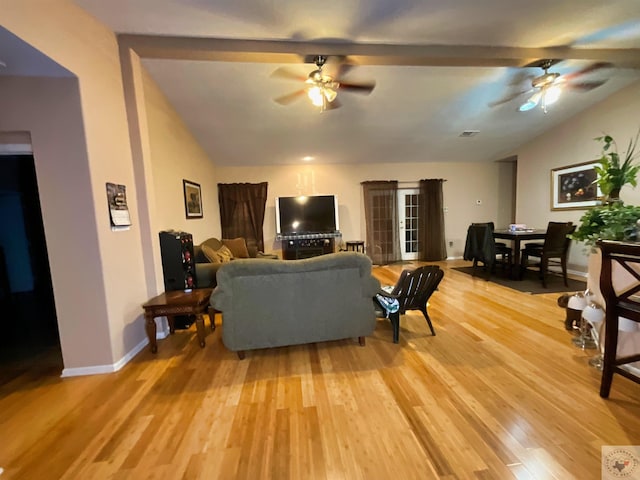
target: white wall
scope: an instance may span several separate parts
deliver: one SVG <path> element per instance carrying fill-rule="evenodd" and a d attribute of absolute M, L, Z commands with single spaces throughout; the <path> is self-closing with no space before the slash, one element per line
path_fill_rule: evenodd
<path fill-rule="evenodd" d="M 448 257 L 462 257 L 468 224 L 473 222 L 496 221 L 498 206 L 498 163 L 415 163 L 348 165 L 323 165 L 307 164 L 295 166 L 241 167 L 217 167 L 216 172 L 220 183 L 248 182 L 255 183 L 268 181 L 268 197 L 264 227 L 265 251 L 280 250 L 280 243 L 275 241 L 275 197 L 303 194 L 334 194 L 338 196 L 341 233 L 343 241 L 365 238 L 365 224 L 361 182 L 368 180 L 384 180 L 393 179 L 402 182 L 400 186 L 416 185 L 421 178 L 442 178 L 447 180 L 443 187 L 444 204 L 448 211 L 445 215 L 445 229 Z M 449 241 L 453 241 L 453 247 L 449 247 Z M 477 200 L 483 202 L 479 206 Z"/>
<path fill-rule="evenodd" d="M 550 171 L 555 168 L 595 160 L 600 157 L 600 143 L 592 140 L 605 132 L 617 139 L 619 150 L 624 150 L 630 138 L 634 137 L 640 127 L 640 82 L 624 89 L 571 119 L 567 122 L 517 150 L 518 165 L 517 222 L 533 226 L 545 226 L 548 221 L 569 221 L 578 222 L 585 210 L 551 211 L 550 200 Z M 573 244 L 570 259 L 570 268 L 586 271 L 587 261 L 587 252 L 582 243 Z M 640 190 L 627 186 L 622 189 L 621 198 L 628 204 L 640 204 Z"/>

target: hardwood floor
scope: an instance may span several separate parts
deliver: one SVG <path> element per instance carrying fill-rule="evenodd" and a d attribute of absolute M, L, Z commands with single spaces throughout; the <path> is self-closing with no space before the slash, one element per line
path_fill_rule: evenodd
<path fill-rule="evenodd" d="M 46 368 L 39 374 L 14 375 L 0 387 L 0 466 L 5 470 L 1 480 L 14 479 L 408 479 L 600 479 L 602 445 L 640 445 L 640 386 L 616 375 L 609 401 L 598 397 L 600 374 L 587 363 L 595 351 L 576 349 L 564 327 L 564 311 L 555 303 L 559 294 L 528 295 L 449 269 L 465 262 L 438 262 L 447 270 L 439 290 L 431 297 L 430 312 L 437 336 L 432 337 L 420 312 L 411 312 L 401 319 L 400 345 L 393 344 L 390 322 L 381 319 L 365 347 L 352 340 L 249 352 L 243 362 L 221 344 L 220 329 L 207 333 L 205 350 L 199 347 L 194 327 L 159 342 L 157 356 L 146 349 L 118 373 L 61 379 Z M 375 274 L 385 284 L 393 284 L 403 266 L 377 268 Z"/>

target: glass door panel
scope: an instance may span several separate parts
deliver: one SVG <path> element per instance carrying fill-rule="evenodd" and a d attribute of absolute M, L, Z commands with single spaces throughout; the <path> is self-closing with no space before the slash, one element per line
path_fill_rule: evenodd
<path fill-rule="evenodd" d="M 418 256 L 419 247 L 418 243 L 419 189 L 398 189 L 398 206 L 399 228 L 401 251 L 401 256 L 402 260 L 416 260 Z"/>

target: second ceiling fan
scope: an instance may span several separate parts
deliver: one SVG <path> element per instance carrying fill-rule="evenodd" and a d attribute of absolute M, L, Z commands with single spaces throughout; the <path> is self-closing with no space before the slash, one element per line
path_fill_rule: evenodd
<path fill-rule="evenodd" d="M 370 94 L 375 86 L 375 82 L 369 82 L 357 83 L 344 81 L 342 77 L 355 65 L 343 62 L 339 64 L 336 76 L 326 74 L 322 69 L 327 61 L 327 56 L 317 55 L 312 58 L 317 68 L 305 77 L 285 67 L 281 67 L 273 72 L 271 76 L 300 81 L 306 83 L 303 89 L 275 98 L 274 101 L 282 105 L 287 105 L 300 98 L 306 94 L 314 106 L 319 107 L 321 111 L 339 108 L 341 104 L 337 98 L 338 91 L 349 91 L 364 94 Z"/>
<path fill-rule="evenodd" d="M 531 79 L 531 88 L 523 91 L 519 91 L 504 98 L 492 104 L 493 106 L 508 102 L 524 94 L 531 93 L 530 97 L 517 109 L 522 112 L 528 111 L 538 106 L 542 108 L 543 112 L 547 114 L 547 107 L 557 101 L 564 90 L 569 89 L 584 92 L 592 90 L 604 84 L 607 80 L 602 80 L 580 81 L 580 77 L 595 71 L 605 68 L 610 68 L 612 64 L 605 62 L 597 62 L 589 65 L 577 71 L 561 75 L 555 72 L 549 72 L 550 68 L 561 60 L 546 59 L 527 65 L 529 67 L 538 67 L 544 69 L 542 74 Z"/>

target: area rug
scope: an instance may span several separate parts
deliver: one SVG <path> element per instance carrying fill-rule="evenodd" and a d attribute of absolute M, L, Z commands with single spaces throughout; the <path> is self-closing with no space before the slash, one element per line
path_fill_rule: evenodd
<path fill-rule="evenodd" d="M 586 281 L 577 280 L 568 278 L 568 287 L 565 287 L 562 277 L 556 274 L 549 274 L 547 278 L 547 288 L 543 288 L 538 272 L 529 270 L 525 274 L 523 280 L 514 280 L 508 277 L 506 271 L 498 268 L 495 273 L 491 275 L 490 281 L 500 285 L 526 293 L 535 294 L 563 292 L 569 292 L 584 291 L 586 288 Z M 473 267 L 457 267 L 452 269 L 467 274 L 472 275 Z M 481 279 L 486 279 L 486 272 L 480 267 L 476 269 L 476 278 Z"/>

